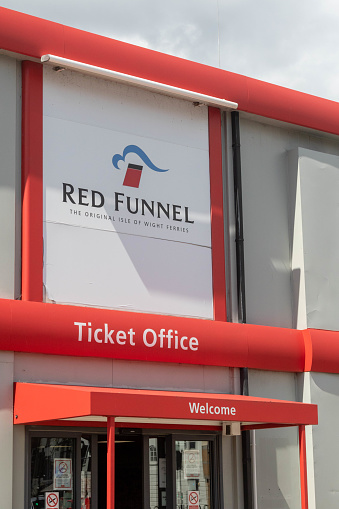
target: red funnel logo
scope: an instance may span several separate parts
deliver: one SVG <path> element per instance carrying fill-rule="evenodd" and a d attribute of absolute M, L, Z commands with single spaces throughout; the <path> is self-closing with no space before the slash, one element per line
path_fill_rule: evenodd
<path fill-rule="evenodd" d="M 144 163 L 148 167 L 153 171 L 162 173 L 168 171 L 168 169 L 162 169 L 158 167 L 152 162 L 144 151 L 139 147 L 135 145 L 127 145 L 123 151 L 122 155 L 118 153 L 114 155 L 112 159 L 112 163 L 115 168 L 119 170 L 119 161 L 125 161 L 126 156 L 131 153 L 136 154 Z M 140 183 L 143 166 L 129 163 L 124 180 L 123 185 L 126 186 L 138 188 Z"/>
<path fill-rule="evenodd" d="M 122 185 L 126 186 L 138 188 L 139 186 L 142 172 L 143 166 L 138 165 L 129 163 L 127 169 L 126 174 Z"/>

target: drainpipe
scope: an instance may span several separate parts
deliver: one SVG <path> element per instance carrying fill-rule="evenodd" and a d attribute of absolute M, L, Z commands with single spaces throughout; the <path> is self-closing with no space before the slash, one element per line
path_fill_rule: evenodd
<path fill-rule="evenodd" d="M 235 209 L 235 230 L 237 282 L 238 312 L 238 317 L 239 323 L 246 323 L 245 277 L 244 264 L 244 249 L 243 226 L 242 192 L 241 173 L 240 140 L 239 111 L 231 111 L 232 138 L 233 162 L 234 193 Z M 252 470 L 250 431 L 242 431 L 242 452 L 243 474 L 244 498 L 244 509 L 253 509 L 253 493 Z M 248 377 L 248 368 L 245 367 L 240 369 L 240 384 L 241 394 L 245 396 L 249 396 Z"/>

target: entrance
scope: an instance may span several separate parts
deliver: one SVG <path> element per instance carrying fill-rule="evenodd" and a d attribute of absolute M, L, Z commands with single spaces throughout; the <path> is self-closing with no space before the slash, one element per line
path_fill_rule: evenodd
<path fill-rule="evenodd" d="M 222 471 L 217 466 L 217 435 L 197 435 L 188 432 L 182 435 L 164 431 L 135 429 L 119 428 L 115 436 L 115 509 L 210 509 L 221 499 L 217 495 L 218 480 L 215 474 Z M 94 429 L 86 432 L 33 431 L 29 432 L 30 452 L 30 461 L 28 505 L 30 509 L 106 509 L 107 485 L 107 435 Z"/>
<path fill-rule="evenodd" d="M 135 433 L 117 434 L 115 441 L 115 509 L 142 509 L 143 505 L 143 437 Z M 107 438 L 101 436 L 98 440 L 98 509 L 106 509 L 107 477 Z"/>

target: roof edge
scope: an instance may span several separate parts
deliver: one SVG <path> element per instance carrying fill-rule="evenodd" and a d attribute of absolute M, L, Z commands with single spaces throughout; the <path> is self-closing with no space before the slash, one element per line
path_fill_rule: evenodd
<path fill-rule="evenodd" d="M 339 135 L 339 103 L 282 87 L 230 72 L 130 44 L 73 28 L 1 7 L 0 8 L 0 49 L 26 57 L 40 59 L 43 54 L 53 54 L 58 56 L 149 80 L 211 96 L 219 97 L 239 104 L 239 110 L 257 115 L 332 134 Z"/>

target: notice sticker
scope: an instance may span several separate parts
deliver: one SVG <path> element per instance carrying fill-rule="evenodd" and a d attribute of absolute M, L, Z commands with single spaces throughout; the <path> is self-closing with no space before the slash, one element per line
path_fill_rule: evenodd
<path fill-rule="evenodd" d="M 184 450 L 184 478 L 187 479 L 198 479 L 200 476 L 200 460 L 199 451 L 197 450 L 191 449 L 189 450 Z"/>
<path fill-rule="evenodd" d="M 188 491 L 188 509 L 199 509 L 199 492 L 197 491 Z"/>
<path fill-rule="evenodd" d="M 45 495 L 45 508 L 48 509 L 59 509 L 59 493 L 57 492 L 46 492 Z"/>
<path fill-rule="evenodd" d="M 54 490 L 72 490 L 72 459 L 54 459 L 54 464 L 53 487 Z"/>

